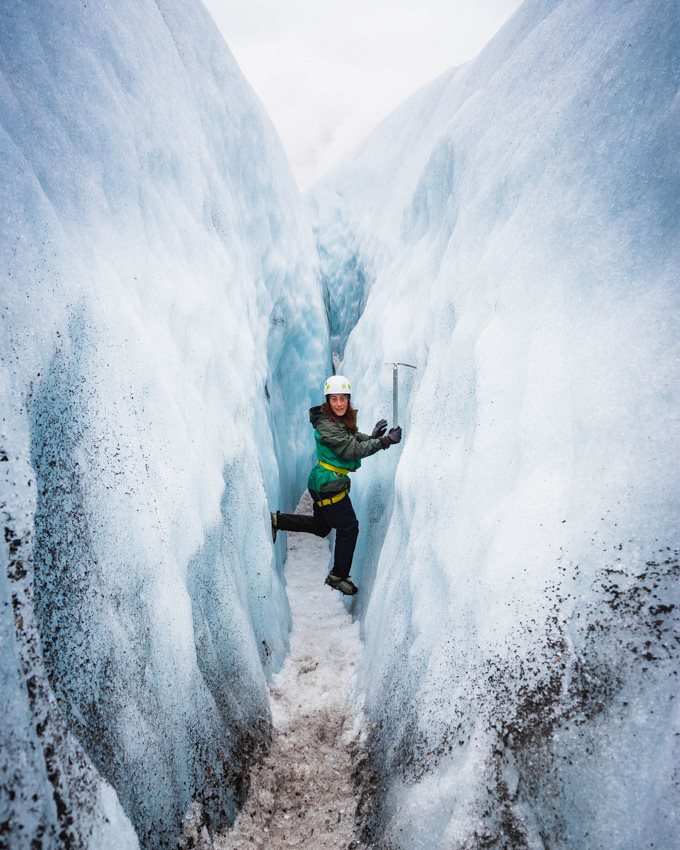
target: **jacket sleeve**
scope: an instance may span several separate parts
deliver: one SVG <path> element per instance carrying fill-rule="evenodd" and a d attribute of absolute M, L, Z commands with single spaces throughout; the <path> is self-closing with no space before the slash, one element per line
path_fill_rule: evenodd
<path fill-rule="evenodd" d="M 362 434 L 360 439 L 358 434 L 353 434 L 342 426 L 328 420 L 317 425 L 320 441 L 334 452 L 339 458 L 347 460 L 357 460 L 370 456 L 383 448 L 379 438 L 372 438 L 367 435 Z"/>

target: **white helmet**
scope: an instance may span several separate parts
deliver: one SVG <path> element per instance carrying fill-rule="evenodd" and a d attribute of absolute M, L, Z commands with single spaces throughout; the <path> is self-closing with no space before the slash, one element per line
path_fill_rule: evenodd
<path fill-rule="evenodd" d="M 349 380 L 347 377 L 340 375 L 333 375 L 326 380 L 324 387 L 324 395 L 344 394 L 351 395 L 351 385 Z"/>

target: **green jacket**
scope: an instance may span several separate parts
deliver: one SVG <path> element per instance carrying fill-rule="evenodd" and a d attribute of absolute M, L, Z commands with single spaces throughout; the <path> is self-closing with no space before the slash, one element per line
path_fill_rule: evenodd
<path fill-rule="evenodd" d="M 347 473 L 357 470 L 361 465 L 361 459 L 370 456 L 383 448 L 379 438 L 372 438 L 368 435 L 358 432 L 354 433 L 348 430 L 346 426 L 332 420 L 317 406 L 310 409 L 309 413 L 310 421 L 314 429 L 318 460 L 348 471 L 345 473 L 337 473 L 318 464 L 310 472 L 307 484 L 313 498 L 331 496 L 350 489 L 351 484 Z"/>

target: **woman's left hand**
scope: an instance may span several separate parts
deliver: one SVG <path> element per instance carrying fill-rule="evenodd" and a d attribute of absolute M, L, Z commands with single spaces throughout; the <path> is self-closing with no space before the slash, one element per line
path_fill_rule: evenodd
<path fill-rule="evenodd" d="M 376 424 L 371 435 L 371 438 L 377 438 L 381 437 L 385 434 L 387 426 L 387 421 L 384 419 L 380 419 Z"/>

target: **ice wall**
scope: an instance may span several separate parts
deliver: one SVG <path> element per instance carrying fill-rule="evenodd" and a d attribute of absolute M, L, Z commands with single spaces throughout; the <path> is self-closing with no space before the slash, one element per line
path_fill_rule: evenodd
<path fill-rule="evenodd" d="M 443 76 L 405 102 L 311 197 L 319 241 L 336 282 L 350 259 L 366 269 L 363 314 L 352 331 L 336 308 L 332 334 L 350 334 L 340 369 L 359 385 L 355 396 L 364 426 L 391 412 L 391 371 L 383 362 L 397 360 L 418 364 L 417 374 L 404 369 L 401 391 L 404 447 L 384 453 L 363 467 L 353 489 L 362 528 L 353 574 L 362 588 L 365 649 L 359 689 L 371 727 L 363 814 L 365 834 L 377 848 L 624 848 L 671 847 L 677 842 L 678 638 L 678 294 L 680 10 L 676 2 L 537 2 L 527 1 L 476 60 Z M 341 230 L 351 235 L 346 248 L 336 236 Z"/>
<path fill-rule="evenodd" d="M 111 5 L 21 0 L 0 10 L 0 183 L 3 195 L 0 229 L 2 431 L 0 437 L 4 531 L 2 598 L 2 831 L 12 847 L 135 847 L 134 827 L 143 847 L 169 847 L 182 830 L 182 817 L 191 803 L 210 827 L 228 822 L 243 792 L 243 770 L 268 737 L 267 678 L 286 652 L 289 617 L 279 553 L 274 557 L 268 528 L 268 504 L 292 509 L 303 486 L 310 453 L 305 413 L 327 371 L 328 332 L 311 229 L 276 135 L 201 3 L 190 0 L 127 0 Z"/>

